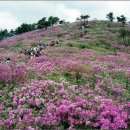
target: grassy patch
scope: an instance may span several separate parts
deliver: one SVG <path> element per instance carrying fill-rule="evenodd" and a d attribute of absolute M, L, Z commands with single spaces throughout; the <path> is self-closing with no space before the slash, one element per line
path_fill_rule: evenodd
<path fill-rule="evenodd" d="M 110 74 L 106 73 L 103 73 L 102 75 L 105 79 L 105 77 L 109 77 L 114 81 L 112 82 L 118 83 L 124 87 L 125 88 L 126 88 L 130 87 L 129 84 L 130 86 L 129 81 L 129 80 L 127 76 L 122 72 L 117 72 L 119 73 L 108 73 Z"/>

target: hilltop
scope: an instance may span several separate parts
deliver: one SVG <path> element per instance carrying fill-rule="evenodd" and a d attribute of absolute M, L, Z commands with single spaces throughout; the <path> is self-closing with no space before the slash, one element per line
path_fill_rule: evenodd
<path fill-rule="evenodd" d="M 86 33 L 83 37 L 79 37 L 83 31 L 80 28 L 80 22 L 68 23 L 47 28 L 49 29 L 41 29 L 32 31 L 18 35 L 13 36 L 0 42 L 0 71 L 1 69 L 0 80 L 1 84 L 0 88 L 1 104 L 0 108 L 1 112 L 0 121 L 0 129 L 27 129 L 31 130 L 36 129 L 64 129 L 68 128 L 83 129 L 124 129 L 130 127 L 129 121 L 130 95 L 130 47 L 123 44 L 122 40 L 119 36 L 119 30 L 122 28 L 119 23 L 113 22 L 111 27 L 108 27 L 108 21 L 96 21 L 95 25 L 93 21 L 90 21 Z M 31 59 L 26 55 L 19 52 L 36 46 L 40 43 L 48 44 L 59 39 L 63 42 L 61 44 L 57 44 L 53 47 L 49 46 L 41 52 L 41 56 Z M 7 57 L 11 57 L 11 63 L 7 65 L 4 61 Z M 129 24 L 124 27 L 129 30 L 130 30 Z"/>
<path fill-rule="evenodd" d="M 3 48 L 9 48 L 11 45 L 18 46 L 19 43 L 21 46 L 32 46 L 35 44 L 47 42 L 51 42 L 51 40 L 55 40 L 59 34 L 60 35 L 63 37 L 61 39 L 65 42 L 68 40 L 74 42 L 78 41 L 79 42 L 85 42 L 88 44 L 93 44 L 93 45 L 98 43 L 101 44 L 99 45 L 104 44 L 104 46 L 114 47 L 121 48 L 121 47 L 127 49 L 125 48 L 129 49 L 129 47 L 123 47 L 121 40 L 119 37 L 119 30 L 122 28 L 119 23 L 113 23 L 112 27 L 110 28 L 107 27 L 108 22 L 106 21 L 97 21 L 97 25 L 94 27 L 90 27 L 88 30 L 87 34 L 82 38 L 78 38 L 77 35 L 79 35 L 81 31 L 83 30 L 79 29 L 81 25 L 80 26 L 80 22 L 70 23 L 66 23 L 62 25 L 57 25 L 53 27 L 49 27 L 47 30 L 43 29 L 39 29 L 18 35 L 12 36 L 12 37 L 7 39 L 0 42 L 0 47 Z M 126 27 L 129 31 L 130 29 L 129 25 L 128 24 Z M 92 23 L 93 22 L 90 22 L 90 26 Z M 128 51 L 127 51 L 128 53 L 130 52 Z"/>

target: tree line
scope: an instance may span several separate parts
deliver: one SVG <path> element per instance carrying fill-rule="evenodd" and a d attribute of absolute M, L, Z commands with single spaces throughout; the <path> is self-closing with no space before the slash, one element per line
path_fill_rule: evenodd
<path fill-rule="evenodd" d="M 129 46 L 130 44 L 130 31 L 125 28 L 125 25 L 127 20 L 125 16 L 123 15 L 119 16 L 121 17 L 117 17 L 117 22 L 121 23 L 122 25 L 122 27 L 119 31 L 119 36 L 122 40 L 122 41 L 125 46 Z M 107 18 L 109 19 L 110 23 L 112 23 L 115 18 L 114 19 L 113 12 L 111 12 L 107 14 Z M 111 27 L 111 25 L 113 24 L 109 24 L 109 27 Z"/>
<path fill-rule="evenodd" d="M 36 29 L 44 29 L 42 28 L 46 29 L 51 26 L 53 26 L 57 24 L 61 24 L 65 23 L 65 20 L 60 20 L 60 18 L 52 16 L 51 15 L 48 19 L 45 17 L 44 17 L 41 19 L 36 23 L 30 24 L 24 23 L 22 24 L 14 30 L 12 28 L 12 30 L 8 32 L 8 31 L 7 29 L 1 30 L 0 31 L 0 40 L 2 40 L 9 37 L 20 34 L 27 32 L 32 31 Z"/>
<path fill-rule="evenodd" d="M 3 30 L 0 31 L 0 40 L 2 40 L 8 37 L 9 37 L 20 34 L 27 32 L 32 31 L 36 29 L 43 29 L 44 27 L 45 31 L 48 27 L 53 26 L 58 24 L 62 24 L 65 23 L 65 20 L 60 20 L 60 18 L 51 16 L 48 18 L 44 17 L 41 19 L 36 23 L 30 24 L 24 23 L 22 24 L 14 30 L 12 29 L 9 33 L 7 29 Z M 127 42 L 128 44 L 128 41 L 126 41 L 127 38 L 130 33 L 125 29 L 124 28 L 119 31 L 121 37 L 123 37 L 123 39 L 126 39 L 122 41 L 126 43 Z M 118 23 L 121 23 L 122 27 L 124 27 L 126 23 L 127 20 L 125 16 L 124 15 L 120 15 L 122 16 L 119 16 L 116 18 Z M 79 19 L 78 17 L 77 20 L 81 20 L 82 21 L 82 25 L 84 25 L 88 24 L 88 19 L 91 17 L 88 15 L 81 15 Z M 111 12 L 107 14 L 106 17 L 110 22 L 108 25 L 108 27 L 111 27 L 113 22 L 115 18 L 113 14 L 113 12 Z"/>

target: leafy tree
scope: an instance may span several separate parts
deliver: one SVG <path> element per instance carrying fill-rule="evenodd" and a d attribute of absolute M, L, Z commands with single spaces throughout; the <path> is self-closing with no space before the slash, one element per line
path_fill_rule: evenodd
<path fill-rule="evenodd" d="M 84 25 L 88 24 L 88 20 L 90 16 L 88 15 L 81 15 L 80 17 L 83 21 L 84 19 Z"/>
<path fill-rule="evenodd" d="M 45 30 L 50 26 L 50 22 L 49 21 L 45 21 L 44 24 Z"/>
<path fill-rule="evenodd" d="M 20 34 L 34 30 L 34 24 L 32 27 L 32 24 L 28 24 L 24 23 L 19 27 L 15 30 L 16 35 L 17 34 Z"/>
<path fill-rule="evenodd" d="M 42 19 L 38 21 L 37 26 L 38 29 L 41 29 L 45 27 L 45 25 L 46 17 L 42 18 Z"/>
<path fill-rule="evenodd" d="M 38 29 L 37 28 L 37 24 L 35 23 L 34 22 L 31 26 L 32 30 Z"/>
<path fill-rule="evenodd" d="M 80 19 L 83 20 L 83 25 L 89 24 L 88 23 L 88 19 L 91 17 L 88 15 L 82 15 L 81 14 Z"/>
<path fill-rule="evenodd" d="M 7 36 L 8 38 L 8 30 L 6 28 L 5 30 L 1 30 L 0 33 L 0 40 L 2 40 L 6 38 Z"/>
<path fill-rule="evenodd" d="M 53 16 L 50 16 L 48 19 L 49 22 L 52 27 L 53 17 Z"/>
<path fill-rule="evenodd" d="M 123 27 L 124 27 L 126 23 L 127 19 L 126 18 L 124 15 L 119 16 L 121 17 L 117 17 L 117 20 L 120 24 L 121 22 Z"/>
<path fill-rule="evenodd" d="M 126 45 L 126 46 L 130 45 L 130 41 L 129 37 L 130 35 L 130 31 L 129 31 L 124 28 L 123 28 L 119 30 L 119 37 L 122 38 L 124 45 Z"/>
<path fill-rule="evenodd" d="M 8 34 L 9 38 L 10 37 L 15 35 L 15 31 L 12 29 Z"/>
<path fill-rule="evenodd" d="M 109 12 L 111 13 L 108 13 L 106 17 L 108 18 L 111 23 L 112 23 L 115 18 L 114 19 L 113 12 Z"/>
<path fill-rule="evenodd" d="M 58 23 L 60 19 L 58 17 L 54 17 L 52 22 L 52 26 L 53 25 Z"/>
<path fill-rule="evenodd" d="M 56 25 L 60 19 L 57 17 L 50 16 L 48 19 L 49 22 L 52 27 L 55 23 Z"/>

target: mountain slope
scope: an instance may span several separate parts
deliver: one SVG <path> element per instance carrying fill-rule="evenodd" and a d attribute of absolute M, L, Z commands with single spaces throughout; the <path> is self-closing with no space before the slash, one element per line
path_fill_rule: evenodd
<path fill-rule="evenodd" d="M 104 129 L 113 130 L 130 128 L 129 120 L 130 98 L 130 47 L 122 45 L 122 41 L 118 38 L 120 26 L 116 23 L 113 23 L 112 27 L 108 29 L 106 21 L 97 21 L 97 25 L 95 27 L 92 23 L 86 34 L 82 37 L 78 37 L 83 31 L 79 29 L 80 27 L 80 23 L 73 23 L 49 28 L 46 30 L 37 30 L 20 35 L 0 42 L 0 86 L 0 129 L 4 130 L 7 129 L 27 129 L 31 130 L 38 129 L 73 129 Z M 36 46 L 40 43 L 50 44 L 52 40 L 55 41 L 59 38 L 63 42 L 54 46 L 47 46 L 47 48 L 41 51 L 41 56 L 31 59 L 26 55 L 19 52 L 22 50 L 32 48 Z M 7 64 L 4 61 L 6 57 L 11 57 L 11 63 Z"/>

